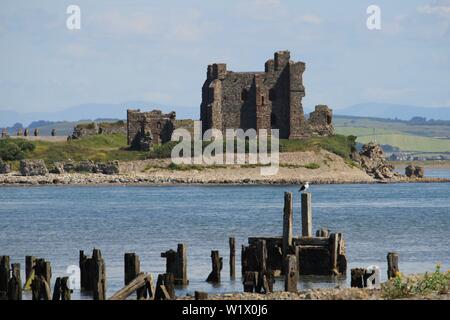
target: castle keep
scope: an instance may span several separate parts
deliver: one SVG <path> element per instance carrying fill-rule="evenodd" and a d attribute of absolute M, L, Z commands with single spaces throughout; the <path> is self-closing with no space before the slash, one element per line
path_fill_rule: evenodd
<path fill-rule="evenodd" d="M 170 141 L 172 133 L 175 127 L 176 112 L 172 112 L 165 114 L 158 110 L 154 110 L 150 112 L 141 112 L 139 109 L 135 110 L 127 109 L 127 136 L 128 144 L 132 149 L 145 151 L 150 149 L 152 145 L 164 143 Z"/>
<path fill-rule="evenodd" d="M 323 105 L 317 107 L 307 120 L 304 115 L 302 104 L 302 98 L 306 95 L 302 77 L 305 70 L 305 62 L 291 62 L 289 51 L 275 52 L 274 58 L 265 62 L 265 72 L 238 72 L 228 71 L 226 65 L 217 63 L 208 66 L 207 73 L 207 78 L 202 87 L 201 119 L 203 132 L 211 128 L 215 128 L 224 132 L 227 128 L 234 129 L 279 129 L 280 139 L 298 139 L 308 137 L 312 135 L 329 135 L 333 133 L 332 118 L 332 110 Z"/>

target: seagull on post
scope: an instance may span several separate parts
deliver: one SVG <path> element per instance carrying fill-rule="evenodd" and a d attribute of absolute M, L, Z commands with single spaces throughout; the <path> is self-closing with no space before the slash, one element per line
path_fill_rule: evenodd
<path fill-rule="evenodd" d="M 309 182 L 305 182 L 307 183 L 302 184 L 301 188 L 297 191 L 301 192 L 306 192 L 309 188 Z"/>

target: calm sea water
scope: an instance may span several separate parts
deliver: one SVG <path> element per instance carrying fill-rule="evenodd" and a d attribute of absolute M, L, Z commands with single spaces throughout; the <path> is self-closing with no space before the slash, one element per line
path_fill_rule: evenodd
<path fill-rule="evenodd" d="M 164 272 L 165 261 L 159 254 L 183 242 L 188 245 L 188 273 L 191 284 L 186 288 L 178 288 L 178 294 L 193 293 L 196 289 L 211 292 L 225 292 L 242 291 L 240 276 L 240 245 L 246 243 L 247 237 L 281 235 L 282 223 L 283 193 L 287 191 L 294 192 L 294 234 L 300 234 L 300 206 L 297 186 L 89 186 L 83 187 L 68 186 L 44 187 L 0 187 L 0 255 L 11 255 L 12 262 L 21 262 L 23 272 L 25 255 L 33 255 L 51 260 L 53 271 L 53 279 L 64 274 L 67 266 L 78 263 L 79 250 L 91 251 L 93 247 L 100 248 L 106 261 L 108 281 L 108 296 L 123 286 L 123 253 L 135 252 L 141 257 L 141 270 L 156 274 Z M 400 271 L 408 273 L 432 271 L 438 262 L 445 270 L 450 269 L 450 183 L 438 184 L 316 185 L 311 188 L 313 196 L 313 229 L 327 227 L 332 231 L 343 232 L 347 245 L 348 269 L 376 264 L 381 267 L 383 280 L 386 272 L 386 253 L 393 250 L 400 253 Z M 219 287 L 204 282 L 211 268 L 210 252 L 217 248 L 224 258 L 223 282 Z M 299 288 L 346 286 L 350 279 L 327 277 L 301 277 Z M 236 236 L 237 245 L 237 280 L 229 280 L 228 257 L 228 236 Z M 440 176 L 450 176 L 450 170 L 438 172 Z M 76 292 L 74 298 L 88 298 Z M 275 288 L 281 288 L 283 281 L 278 281 Z"/>

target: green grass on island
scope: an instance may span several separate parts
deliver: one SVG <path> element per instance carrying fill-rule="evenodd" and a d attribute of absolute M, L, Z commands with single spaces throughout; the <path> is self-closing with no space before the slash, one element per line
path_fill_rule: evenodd
<path fill-rule="evenodd" d="M 0 158 L 9 161 L 15 161 L 23 159 L 42 159 L 48 164 L 60 161 L 75 160 L 73 161 L 90 160 L 101 162 L 113 160 L 125 161 L 151 159 L 162 159 L 171 157 L 171 150 L 178 142 L 170 142 L 156 146 L 150 151 L 145 152 L 141 151 L 132 151 L 128 149 L 126 135 L 122 134 L 117 134 L 89 136 L 79 139 L 70 140 L 65 142 L 29 141 L 22 139 L 4 139 L 0 140 Z M 356 137 L 339 135 L 335 135 L 328 137 L 315 137 L 303 140 L 280 140 L 280 152 L 317 151 L 324 149 L 334 153 L 348 160 L 353 147 L 354 147 Z M 204 147 L 208 144 L 204 142 Z M 314 169 L 313 164 L 310 169 Z"/>

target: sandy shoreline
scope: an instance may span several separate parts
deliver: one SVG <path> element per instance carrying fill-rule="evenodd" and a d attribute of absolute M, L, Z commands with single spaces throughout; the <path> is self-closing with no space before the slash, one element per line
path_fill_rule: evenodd
<path fill-rule="evenodd" d="M 138 161 L 120 162 L 120 174 L 110 175 L 98 173 L 76 173 L 48 174 L 44 176 L 21 176 L 17 171 L 6 174 L 0 174 L 0 185 L 120 185 L 172 185 L 176 184 L 197 185 L 286 185 L 298 184 L 308 181 L 314 184 L 353 184 L 421 182 L 425 183 L 450 182 L 450 179 L 436 178 L 424 178 L 420 179 L 394 176 L 393 179 L 377 180 L 370 176 L 364 171 L 332 153 L 322 150 L 316 152 L 312 151 L 287 153 L 281 153 L 279 169 L 276 175 L 267 176 L 261 175 L 261 166 L 253 165 L 201 166 L 174 168 L 170 168 L 171 159 L 154 159 Z"/>

